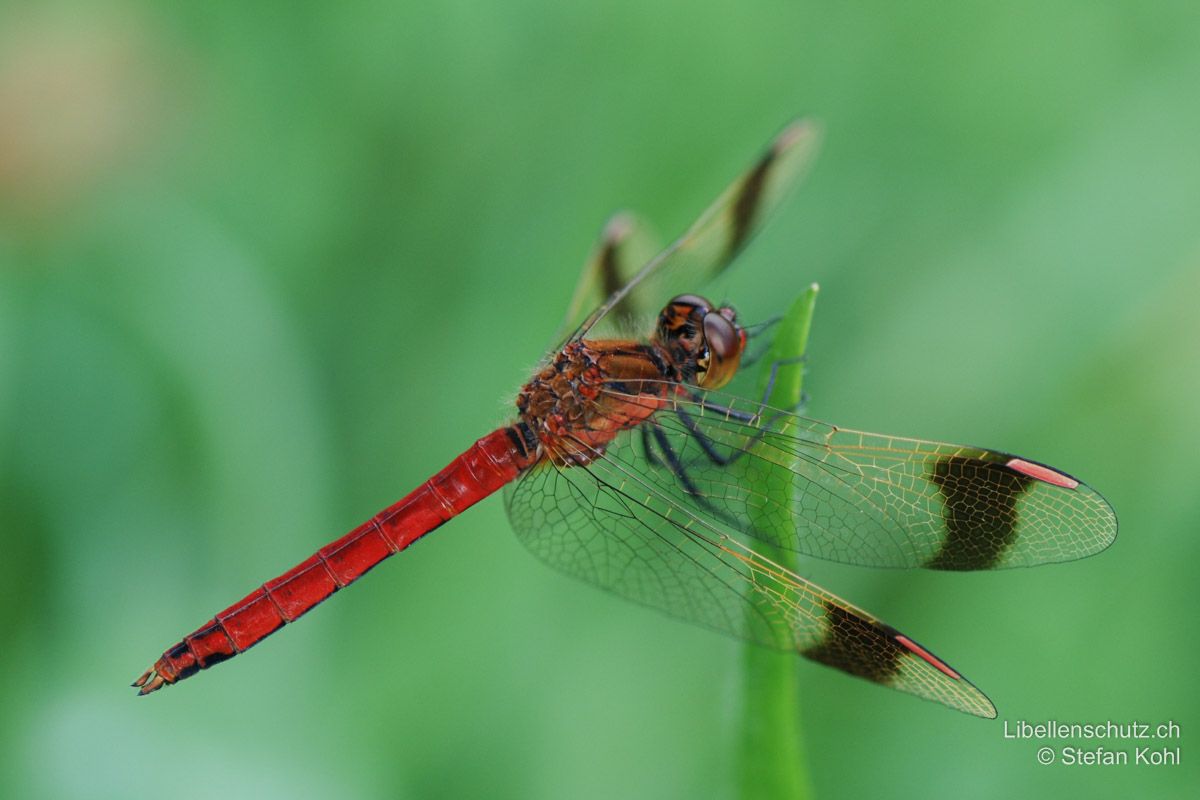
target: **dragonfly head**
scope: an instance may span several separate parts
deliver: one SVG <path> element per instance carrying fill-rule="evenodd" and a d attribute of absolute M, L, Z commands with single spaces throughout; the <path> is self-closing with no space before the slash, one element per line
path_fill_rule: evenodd
<path fill-rule="evenodd" d="M 746 344 L 746 332 L 737 324 L 735 310 L 728 306 L 716 308 L 707 300 L 695 295 L 679 295 L 668 302 L 660 314 L 655 335 L 655 340 L 669 352 L 675 364 L 685 376 L 694 375 L 695 383 L 702 388 L 715 389 L 725 385 L 737 371 L 742 353 Z"/>

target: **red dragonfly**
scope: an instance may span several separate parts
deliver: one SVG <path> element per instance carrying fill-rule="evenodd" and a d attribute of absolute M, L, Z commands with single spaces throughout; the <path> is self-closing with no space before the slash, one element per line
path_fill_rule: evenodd
<path fill-rule="evenodd" d="M 994 718 L 996 709 L 980 690 L 918 642 L 755 551 L 756 541 L 814 557 L 867 566 L 981 570 L 1072 560 L 1097 553 L 1111 544 L 1118 528 L 1113 510 L 1097 492 L 1058 469 L 1002 452 L 849 430 L 722 393 L 740 367 L 751 330 L 740 325 L 733 308 L 681 293 L 665 304 L 648 339 L 598 335 L 607 328 L 618 332 L 640 317 L 638 299 L 653 287 L 694 287 L 726 268 L 804 170 L 816 148 L 817 129 L 808 121 L 789 124 L 751 169 L 726 189 L 685 234 L 635 272 L 629 268 L 642 231 L 625 216 L 608 225 L 569 307 L 563 340 L 518 394 L 516 421 L 483 437 L 406 497 L 234 604 L 171 647 L 133 684 L 143 696 L 243 652 L 433 530 L 504 486 L 510 521 L 524 544 L 545 562 L 644 605 L 976 715 Z M 764 486 L 786 486 L 783 495 Z"/>

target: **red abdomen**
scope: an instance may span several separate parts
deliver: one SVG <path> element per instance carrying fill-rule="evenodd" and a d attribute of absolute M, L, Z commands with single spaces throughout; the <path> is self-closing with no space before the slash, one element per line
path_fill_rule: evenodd
<path fill-rule="evenodd" d="M 387 557 L 398 552 L 511 481 L 535 461 L 516 428 L 500 428 L 480 440 L 416 490 L 280 576 L 266 583 L 170 648 L 135 684 L 144 695 L 239 654 L 316 606 L 339 589 L 349 585 Z"/>

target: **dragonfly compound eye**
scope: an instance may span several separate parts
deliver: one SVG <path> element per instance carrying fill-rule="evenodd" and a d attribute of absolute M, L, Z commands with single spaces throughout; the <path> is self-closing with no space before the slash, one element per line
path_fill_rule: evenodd
<path fill-rule="evenodd" d="M 728 315 L 717 312 L 710 312 L 703 318 L 703 332 L 706 345 L 702 357 L 697 360 L 698 374 L 698 384 L 704 388 L 713 389 L 726 385 L 737 371 L 746 340 L 745 332 L 731 320 Z"/>

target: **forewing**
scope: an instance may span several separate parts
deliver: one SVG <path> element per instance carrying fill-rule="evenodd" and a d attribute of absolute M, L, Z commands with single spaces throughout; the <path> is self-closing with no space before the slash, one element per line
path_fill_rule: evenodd
<path fill-rule="evenodd" d="M 857 565 L 962 570 L 994 569 L 1072 560 L 1098 553 L 1114 541 L 1118 524 L 1112 508 L 1097 491 L 1058 470 L 999 451 L 868 433 L 837 427 L 712 392 L 674 397 L 652 417 L 657 430 L 648 443 L 639 439 L 623 440 L 609 448 L 608 457 L 643 471 L 656 490 L 697 514 L 712 517 L 763 542 L 816 557 Z M 607 405 L 647 401 L 609 389 Z"/>
<path fill-rule="evenodd" d="M 931 653 L 892 628 L 756 553 L 736 533 L 698 515 L 619 462 L 602 456 L 586 467 L 559 467 L 547 462 L 532 469 L 505 490 L 509 515 L 519 538 L 534 554 L 557 569 L 629 599 L 701 625 L 780 650 L 790 651 L 860 677 L 979 716 L 995 717 L 995 709 L 985 695 Z M 628 440 L 637 435 L 625 432 L 617 440 Z"/>
<path fill-rule="evenodd" d="M 555 343 L 560 343 L 578 328 L 587 315 L 624 286 L 659 250 L 658 241 L 647 223 L 630 212 L 617 213 L 607 222 L 595 247 L 584 266 L 561 326 L 554 339 Z M 659 297 L 648 301 L 642 293 L 634 292 L 626 296 L 610 313 L 614 326 L 623 333 L 642 332 L 637 326 L 652 318 L 666 298 Z"/>
<path fill-rule="evenodd" d="M 819 137 L 818 125 L 808 120 L 800 120 L 787 125 L 751 169 L 734 181 L 682 236 L 643 266 L 628 282 L 614 292 L 579 325 L 573 338 L 594 335 L 592 328 L 612 313 L 621 309 L 627 298 L 646 283 L 644 294 L 660 305 L 676 294 L 696 292 L 709 280 L 728 266 L 802 175 L 815 153 Z"/>

